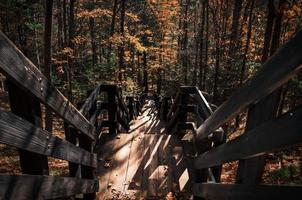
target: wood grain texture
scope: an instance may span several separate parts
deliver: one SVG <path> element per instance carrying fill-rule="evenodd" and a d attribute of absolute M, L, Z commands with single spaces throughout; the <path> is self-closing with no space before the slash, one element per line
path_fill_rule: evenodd
<path fill-rule="evenodd" d="M 77 129 L 92 139 L 95 139 L 95 135 L 93 133 L 94 129 L 92 124 L 68 101 L 60 91 L 56 89 L 30 60 L 26 58 L 18 48 L 0 31 L 0 67 L 6 76 L 7 76 L 13 81 L 21 88 L 27 92 L 35 96 L 42 102 L 63 118 Z"/>
<path fill-rule="evenodd" d="M 198 128 L 197 132 L 197 136 L 199 140 L 207 138 L 209 134 L 228 120 L 237 115 L 241 111 L 249 105 L 258 101 L 262 98 L 268 95 L 278 88 L 282 85 L 292 77 L 299 71 L 301 70 L 302 59 L 301 55 L 302 49 L 302 31 L 299 31 L 296 35 L 279 49 L 261 68 L 258 72 L 248 83 L 238 90 L 224 103 Z"/>
<path fill-rule="evenodd" d="M 198 157 L 195 161 L 195 167 L 199 169 L 213 166 L 236 160 L 252 157 L 266 153 L 275 151 L 295 145 L 302 143 L 302 136 L 301 132 L 302 128 L 302 109 L 301 107 L 296 110 L 288 113 L 282 116 L 277 119 L 266 122 L 251 130 L 248 134 L 244 134 L 203 154 Z"/>
<path fill-rule="evenodd" d="M 94 180 L 80 179 L 65 177 L 46 176 L 38 175 L 0 175 L 0 199 L 24 200 L 41 199 L 51 199 L 71 196 L 76 194 L 85 193 L 96 192 L 98 189 L 98 182 Z"/>
<path fill-rule="evenodd" d="M 273 185 L 260 185 L 226 184 L 217 184 L 204 183 L 200 184 L 194 184 L 193 191 L 194 195 L 207 199 L 224 200 L 256 200 L 254 199 L 261 200 L 269 200 L 267 199 L 282 200 L 286 199 L 295 200 L 299 200 L 302 195 L 302 187 L 300 186 Z"/>
<path fill-rule="evenodd" d="M 96 154 L 92 154 L 70 143 L 52 135 L 52 134 L 40 128 L 35 126 L 23 119 L 11 113 L 0 110 L 0 143 L 7 144 L 21 149 L 36 153 L 61 159 L 84 165 L 95 167 L 97 166 L 97 158 Z"/>

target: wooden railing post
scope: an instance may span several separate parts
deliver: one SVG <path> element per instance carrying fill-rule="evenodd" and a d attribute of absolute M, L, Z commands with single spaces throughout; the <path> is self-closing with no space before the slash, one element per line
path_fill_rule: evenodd
<path fill-rule="evenodd" d="M 130 120 L 133 120 L 135 116 L 134 109 L 134 98 L 129 96 L 127 98 L 128 103 L 127 101 L 127 107 L 129 111 L 129 114 Z"/>
<path fill-rule="evenodd" d="M 180 99 L 180 106 L 184 106 L 188 104 L 188 94 L 184 93 L 181 90 Z M 185 124 L 187 122 L 187 118 L 188 114 L 187 112 L 182 110 L 181 113 L 183 113 L 179 116 L 178 123 L 179 124 Z M 178 128 L 177 133 L 178 137 L 181 138 L 183 137 L 186 132 L 187 131 L 183 129 L 179 130 Z"/>
<path fill-rule="evenodd" d="M 9 80 L 7 83 L 8 88 L 10 105 L 12 113 L 19 116 L 28 121 L 36 126 L 41 127 L 42 124 L 40 104 L 36 97 L 31 96 L 26 92 L 21 89 L 16 84 Z M 43 175 L 48 175 L 49 173 L 47 156 L 45 156 L 38 154 L 19 149 L 19 156 L 21 169 L 24 174 Z M 29 140 L 30 143 L 30 137 Z"/>
<path fill-rule="evenodd" d="M 117 88 L 115 87 L 111 87 L 113 88 L 107 91 L 108 97 L 108 112 L 109 130 L 109 134 L 117 134 L 117 121 L 118 103 L 116 98 L 117 92 Z"/>

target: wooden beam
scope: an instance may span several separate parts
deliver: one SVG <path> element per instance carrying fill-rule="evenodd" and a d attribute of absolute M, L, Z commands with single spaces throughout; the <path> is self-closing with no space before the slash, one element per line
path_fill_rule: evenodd
<path fill-rule="evenodd" d="M 295 111 L 290 112 L 282 116 L 277 119 L 269 121 L 260 125 L 247 133 L 243 134 L 240 136 L 205 153 L 199 156 L 195 161 L 195 167 L 200 169 L 214 166 L 228 162 L 241 159 L 248 158 L 260 155 L 266 153 L 282 149 L 284 148 L 302 143 L 302 136 L 301 132 L 302 128 L 302 107 L 301 107 Z"/>
<path fill-rule="evenodd" d="M 65 120 L 71 124 L 77 129 L 92 139 L 95 139 L 95 135 L 93 134 L 94 128 L 82 114 L 68 101 L 60 91 L 56 89 L 30 60 L 24 56 L 20 50 L 0 31 L 0 67 L 5 75 L 7 76 L 22 89 L 30 94 L 37 97 L 41 101 L 52 109 L 60 116 Z"/>
<path fill-rule="evenodd" d="M 9 101 L 11 112 L 15 115 L 27 121 L 37 127 L 42 127 L 42 119 L 41 108 L 39 100 L 35 97 L 33 97 L 29 94 L 24 91 L 11 81 L 7 79 L 7 86 L 9 97 Z M 18 149 L 19 157 L 20 168 L 21 168 L 23 174 L 42 175 L 48 175 L 49 173 L 48 161 L 47 156 L 35 153 L 20 149 Z M 30 134 L 28 138 L 31 138 L 31 134 Z M 19 137 L 19 135 L 16 136 Z"/>
<path fill-rule="evenodd" d="M 87 116 L 88 115 L 90 110 L 93 106 L 96 101 L 99 94 L 100 94 L 100 90 L 101 86 L 100 84 L 99 87 L 98 85 L 85 101 L 83 105 L 81 107 L 80 112 L 83 116 Z"/>
<path fill-rule="evenodd" d="M 61 159 L 88 166 L 97 167 L 97 158 L 96 154 L 92 154 L 70 143 L 52 135 L 52 134 L 40 128 L 35 126 L 23 119 L 11 113 L 0 110 L 0 143 L 2 143 L 16 147 L 21 149 L 39 154 L 53 157 Z"/>
<path fill-rule="evenodd" d="M 79 179 L 67 177 L 46 176 L 34 175 L 0 175 L 0 199 L 20 199 L 24 200 L 39 199 L 52 199 L 71 196 L 77 194 L 94 192 L 98 192 L 98 180 L 83 179 Z"/>
<path fill-rule="evenodd" d="M 205 116 L 205 118 L 207 118 L 212 115 L 213 112 L 209 104 L 203 94 L 199 89 L 195 89 L 197 90 L 197 92 L 193 97 L 197 102 L 198 104 L 201 108 Z"/>
<path fill-rule="evenodd" d="M 226 200 L 271 200 L 269 199 L 280 200 L 288 199 L 293 200 L 299 200 L 302 195 L 302 186 L 276 185 L 257 185 L 235 184 L 225 184 L 205 183 L 201 183 L 193 185 L 193 194 L 197 196 L 201 197 L 205 199 Z"/>
<path fill-rule="evenodd" d="M 238 114 L 238 113 L 249 105 L 258 101 L 262 98 L 268 95 L 281 86 L 298 72 L 302 69 L 302 58 L 301 54 L 302 50 L 302 29 L 296 35 L 279 49 L 261 68 L 258 72 L 248 83 L 238 90 L 221 106 L 198 128 L 197 133 L 198 140 L 205 139 L 212 132 L 217 128 Z"/>

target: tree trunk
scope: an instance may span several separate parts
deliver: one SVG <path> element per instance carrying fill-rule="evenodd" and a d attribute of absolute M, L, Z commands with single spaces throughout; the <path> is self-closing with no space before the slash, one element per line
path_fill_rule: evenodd
<path fill-rule="evenodd" d="M 44 36 L 44 74 L 49 81 L 51 82 L 51 60 L 52 54 L 51 50 L 52 32 L 52 22 L 53 4 L 53 0 L 48 0 L 47 2 L 46 0 L 45 13 L 45 17 Z M 53 119 L 52 110 L 48 107 L 46 107 L 45 122 L 45 128 L 47 131 L 52 132 L 52 123 Z"/>
<path fill-rule="evenodd" d="M 67 36 L 68 38 L 67 33 L 67 13 L 66 0 L 63 0 L 63 34 L 64 32 L 63 39 L 63 43 L 66 48 L 67 45 L 67 41 L 68 40 Z"/>
<path fill-rule="evenodd" d="M 208 52 L 209 36 L 209 4 L 208 0 L 205 0 L 206 12 L 206 20 L 205 35 L 206 33 L 205 40 L 205 54 L 204 52 L 205 56 L 204 66 L 203 79 L 202 77 L 203 83 L 201 89 L 205 91 L 206 89 L 206 81 L 208 65 Z"/>
<path fill-rule="evenodd" d="M 262 55 L 262 63 L 264 63 L 268 58 L 270 50 L 269 51 L 270 47 L 271 41 L 273 29 L 275 17 L 276 16 L 275 11 L 274 4 L 274 0 L 269 0 L 268 3 L 268 12 L 266 28 L 265 33 L 264 43 Z"/>
<path fill-rule="evenodd" d="M 75 0 L 70 0 L 69 13 L 69 47 L 72 51 L 73 56 L 75 54 L 74 51 L 75 51 L 74 46 L 74 30 L 75 32 L 74 25 L 74 6 Z M 68 68 L 69 66 L 68 73 L 68 96 L 70 101 L 73 102 L 72 87 L 72 76 L 73 64 L 73 59 L 74 58 L 70 57 L 68 59 Z"/>
<path fill-rule="evenodd" d="M 249 49 L 250 43 L 252 32 L 253 13 L 254 5 L 254 0 L 251 0 L 250 11 L 249 9 L 248 29 L 246 37 L 246 42 L 244 50 L 242 66 L 240 76 L 240 85 L 242 85 L 245 78 L 246 66 L 247 54 Z"/>
<path fill-rule="evenodd" d="M 62 32 L 63 28 L 62 17 L 62 13 L 61 0 L 57 0 L 57 9 L 58 11 L 57 16 L 58 30 L 57 34 L 58 42 L 58 47 L 60 50 L 63 46 L 63 32 L 62 34 L 63 30 Z"/>
<path fill-rule="evenodd" d="M 184 18 L 185 18 L 183 23 L 183 27 L 184 35 L 182 43 L 182 52 L 181 52 L 183 56 L 182 57 L 183 66 L 184 72 L 183 70 L 184 76 L 184 84 L 186 85 L 188 82 L 188 55 L 189 57 L 187 48 L 188 42 L 188 12 L 189 8 L 190 0 L 187 0 L 185 6 L 185 14 Z"/>
<path fill-rule="evenodd" d="M 125 68 L 124 63 L 124 44 L 122 44 L 119 48 L 119 68 L 118 79 L 119 83 L 123 83 L 122 82 L 124 78 L 124 72 Z M 120 25 L 120 34 L 122 37 L 123 39 L 124 35 L 125 19 L 125 8 L 126 0 L 121 0 L 121 8 Z"/>
<path fill-rule="evenodd" d="M 235 64 L 236 66 L 236 61 L 238 58 L 238 54 L 237 54 L 239 47 L 240 42 L 239 37 L 239 25 L 242 7 L 242 0 L 235 0 L 234 2 L 234 6 L 231 31 L 228 55 L 226 66 L 227 71 L 226 80 L 226 87 L 224 90 L 223 94 L 223 98 L 229 96 L 233 86 L 233 82 L 232 77 L 236 77 L 234 76 L 236 72 L 233 71 L 232 66 L 234 66 L 236 70 Z"/>
<path fill-rule="evenodd" d="M 98 61 L 97 60 L 97 50 L 95 31 L 95 21 L 93 17 L 90 17 L 89 20 L 89 25 L 91 41 L 92 53 L 92 60 L 93 66 L 97 66 L 96 65 Z M 90 9 L 93 10 L 94 8 L 95 1 L 94 3 L 94 0 L 91 4 Z"/>
<path fill-rule="evenodd" d="M 148 77 L 147 62 L 147 54 L 144 50 L 143 55 L 143 65 L 144 69 L 143 74 L 143 83 L 145 90 L 144 88 L 145 94 L 148 94 Z"/>
<path fill-rule="evenodd" d="M 204 1 L 202 2 L 201 13 L 202 17 L 201 22 L 200 32 L 200 36 L 199 53 L 200 51 L 199 56 L 199 88 L 203 89 L 203 85 L 204 81 L 203 80 L 205 71 L 204 66 L 203 56 L 204 40 L 204 30 L 205 22 L 206 12 L 205 14 L 206 6 L 206 2 Z"/>
<path fill-rule="evenodd" d="M 111 38 L 114 34 L 115 30 L 116 16 L 117 14 L 118 0 L 114 0 L 112 11 L 112 16 L 110 30 L 110 36 Z M 111 56 L 112 46 L 111 42 L 109 40 L 109 46 L 107 58 L 107 61 L 109 64 Z"/>
<path fill-rule="evenodd" d="M 196 5 L 198 5 L 197 0 L 195 4 L 194 19 L 194 36 L 195 50 L 194 57 L 195 55 L 194 61 L 195 59 L 194 66 L 194 70 L 193 74 L 192 85 L 197 86 L 197 82 L 198 70 L 197 71 L 198 66 L 199 46 L 199 41 L 198 43 L 200 32 L 199 34 L 198 27 L 199 22 L 198 15 L 198 11 L 199 7 Z"/>

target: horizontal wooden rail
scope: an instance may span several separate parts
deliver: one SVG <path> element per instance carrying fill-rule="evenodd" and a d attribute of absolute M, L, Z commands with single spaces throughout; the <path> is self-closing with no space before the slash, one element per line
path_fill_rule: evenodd
<path fill-rule="evenodd" d="M 78 179 L 76 178 L 64 177 L 48 176 L 30 175 L 0 175 L 0 196 L 4 199 L 20 199 L 24 200 L 41 199 L 52 199 L 70 196 L 83 193 L 92 193 L 98 191 L 98 180 Z"/>
<path fill-rule="evenodd" d="M 227 121 L 235 116 L 241 111 L 249 105 L 258 101 L 262 98 L 268 95 L 278 88 L 296 74 L 300 69 L 301 71 L 302 58 L 301 54 L 302 50 L 302 31 L 299 31 L 294 38 L 290 40 L 285 44 L 265 63 L 254 77 L 244 86 L 236 92 L 221 106 L 198 128 L 197 133 L 197 139 L 200 140 L 205 139 L 217 128 Z"/>
<path fill-rule="evenodd" d="M 27 121 L 11 113 L 0 110 L 0 143 L 2 143 L 16 147 L 21 149 L 40 154 L 57 158 L 92 167 L 97 168 L 97 156 L 70 143 L 52 135 L 52 134 L 44 130 L 33 125 Z"/>
<path fill-rule="evenodd" d="M 31 61 L 27 59 L 17 47 L 0 31 L 0 67 L 5 74 L 9 79 L 13 81 L 21 88 L 31 94 L 35 96 L 42 102 L 46 105 L 53 109 L 53 111 L 63 118 L 77 129 L 92 139 L 95 139 L 95 135 L 93 134 L 94 128 L 84 116 L 68 101 L 60 91 L 55 88 Z"/>
<path fill-rule="evenodd" d="M 297 200 L 301 199 L 302 193 L 302 186 L 276 185 L 256 185 L 234 184 L 226 184 L 204 183 L 200 184 L 195 184 L 193 187 L 193 195 L 206 199 L 225 200 L 283 200 L 288 199 L 293 200 Z"/>
<path fill-rule="evenodd" d="M 87 116 L 88 115 L 90 110 L 96 102 L 97 99 L 99 94 L 100 94 L 101 89 L 101 85 L 100 85 L 98 86 L 97 86 L 85 101 L 83 105 L 81 106 L 80 113 L 82 113 L 83 116 Z"/>
<path fill-rule="evenodd" d="M 300 108 L 295 111 L 290 112 L 274 120 L 266 122 L 252 130 L 247 134 L 243 134 L 238 137 L 207 152 L 199 156 L 195 161 L 195 167 L 200 169 L 222 164 L 226 162 L 247 158 L 270 152 L 271 152 L 286 148 L 293 145 L 302 143 L 302 136 L 301 132 L 302 128 L 302 108 Z"/>

